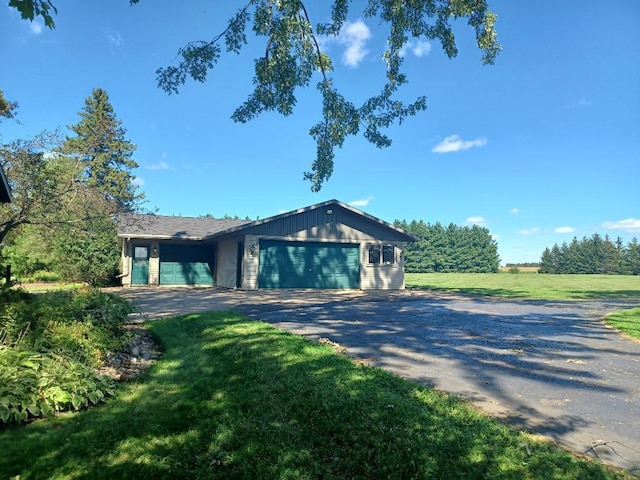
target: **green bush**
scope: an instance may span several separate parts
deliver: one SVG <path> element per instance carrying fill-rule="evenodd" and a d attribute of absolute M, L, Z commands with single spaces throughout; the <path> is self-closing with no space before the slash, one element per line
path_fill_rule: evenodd
<path fill-rule="evenodd" d="M 513 274 L 518 274 L 520 273 L 520 269 L 518 267 L 514 266 L 513 266 L 509 268 L 508 273 Z"/>
<path fill-rule="evenodd" d="M 49 292 L 37 295 L 30 294 L 20 289 L 2 288 L 0 292 L 0 423 L 20 422 L 35 417 L 46 416 L 61 410 L 76 410 L 100 402 L 113 393 L 113 383 L 108 379 L 97 375 L 95 369 L 100 366 L 108 353 L 118 350 L 130 338 L 122 326 L 127 316 L 133 309 L 129 303 L 119 297 L 89 288 L 72 291 Z"/>
<path fill-rule="evenodd" d="M 62 355 L 43 354 L 23 349 L 19 346 L 10 347 L 0 345 L 0 423 L 20 423 L 36 417 L 45 417 L 57 412 L 67 410 L 77 410 L 100 402 L 114 394 L 114 382 L 109 378 L 97 375 L 93 368 Z"/>

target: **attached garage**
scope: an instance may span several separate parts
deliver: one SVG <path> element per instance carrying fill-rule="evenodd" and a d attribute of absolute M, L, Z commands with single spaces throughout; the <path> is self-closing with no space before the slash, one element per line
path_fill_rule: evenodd
<path fill-rule="evenodd" d="M 128 215 L 120 217 L 118 235 L 122 243 L 122 285 L 179 286 L 214 286 L 247 290 L 295 288 L 314 289 L 404 289 L 404 245 L 417 239 L 413 236 L 393 225 L 336 200 L 332 200 L 260 220 L 236 220 L 148 215 Z M 142 262 L 146 265 L 144 270 L 137 265 Z"/>
<path fill-rule="evenodd" d="M 293 241 L 259 240 L 259 263 L 258 288 L 305 288 L 328 289 L 359 289 L 360 267 L 360 253 L 359 244 L 326 243 Z"/>
<path fill-rule="evenodd" d="M 213 246 L 186 244 L 182 244 L 160 243 L 159 250 L 160 265 L 159 274 L 159 285 L 197 285 L 212 286 L 214 282 L 213 275 L 213 267 L 214 263 Z"/>

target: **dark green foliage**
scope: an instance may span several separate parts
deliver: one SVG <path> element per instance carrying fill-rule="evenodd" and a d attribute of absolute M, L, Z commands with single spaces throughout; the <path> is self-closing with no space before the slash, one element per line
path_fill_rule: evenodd
<path fill-rule="evenodd" d="M 499 263 L 499 257 L 497 251 L 497 243 L 492 238 L 488 229 L 475 225 L 471 227 L 461 227 L 451 224 L 446 228 L 438 222 L 432 225 L 421 220 L 408 222 L 404 220 L 395 222 L 395 225 L 419 237 L 420 241 L 407 244 L 405 248 L 405 270 L 409 273 L 494 273 L 498 271 Z"/>
<path fill-rule="evenodd" d="M 110 203 L 114 203 L 119 210 L 130 211 L 134 209 L 136 202 L 142 198 L 136 191 L 132 170 L 138 166 L 132 157 L 136 147 L 125 138 L 126 131 L 122 126 L 122 122 L 118 120 L 105 90 L 98 88 L 93 90 L 92 95 L 86 98 L 84 108 L 79 114 L 81 118 L 80 123 L 68 127 L 77 135 L 67 139 L 63 147 L 64 153 L 79 161 L 83 169 L 81 176 L 88 187 L 96 189 L 103 194 Z"/>
<path fill-rule="evenodd" d="M 102 286 L 112 283 L 117 275 L 120 256 L 117 240 L 117 231 L 115 223 L 111 218 L 105 216 L 87 220 L 81 229 L 72 224 L 68 224 L 58 229 L 57 234 L 52 243 L 58 260 L 54 269 L 65 280 L 73 282 L 83 282 L 93 286 Z"/>
<path fill-rule="evenodd" d="M 64 410 L 77 410 L 102 401 L 114 392 L 113 383 L 108 379 L 97 375 L 95 369 L 100 366 L 107 354 L 120 348 L 128 337 L 122 327 L 123 322 L 132 309 L 131 305 L 119 297 L 109 295 L 93 289 L 85 289 L 69 292 L 51 292 L 38 295 L 29 294 L 21 289 L 0 288 L 0 424 L 18 422 Z"/>
<path fill-rule="evenodd" d="M 555 243 L 551 249 L 546 248 L 541 256 L 539 273 L 564 274 L 607 274 L 640 275 L 640 245 L 635 237 L 625 248 L 622 240 L 618 238 L 613 243 L 608 236 L 603 237 L 596 233 L 589 238 L 585 237 L 580 241 L 574 237 L 570 244 L 564 243 L 560 246 Z"/>

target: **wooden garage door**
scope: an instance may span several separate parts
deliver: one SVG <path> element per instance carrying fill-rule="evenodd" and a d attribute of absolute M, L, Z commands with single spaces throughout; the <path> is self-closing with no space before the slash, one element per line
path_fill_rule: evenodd
<path fill-rule="evenodd" d="M 212 273 L 213 259 L 213 246 L 180 244 L 176 245 L 172 244 L 160 244 L 160 285 L 213 285 L 213 277 Z"/>
<path fill-rule="evenodd" d="M 258 288 L 306 288 L 329 289 L 352 289 L 359 288 L 359 244 L 346 244 L 311 242 L 296 242 L 265 240 L 260 240 L 260 247 Z"/>

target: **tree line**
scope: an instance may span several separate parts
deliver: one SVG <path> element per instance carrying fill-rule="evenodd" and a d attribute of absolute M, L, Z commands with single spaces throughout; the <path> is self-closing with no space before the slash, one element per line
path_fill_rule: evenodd
<path fill-rule="evenodd" d="M 635 237 L 626 246 L 619 236 L 614 242 L 606 234 L 604 238 L 596 233 L 579 241 L 575 236 L 570 243 L 564 243 L 560 246 L 554 244 L 552 248 L 546 248 L 542 254 L 540 264 L 539 273 L 562 274 L 607 274 L 640 275 L 640 244 Z"/>
<path fill-rule="evenodd" d="M 397 220 L 394 225 L 418 237 L 419 241 L 407 244 L 405 248 L 405 271 L 409 273 L 450 273 L 454 272 L 469 273 L 497 273 L 500 262 L 497 243 L 491 236 L 487 228 L 475 225 L 462 227 L 452 224 L 446 227 L 438 222 L 434 224 L 426 223 L 422 220 L 414 220 L 410 222 Z"/>

